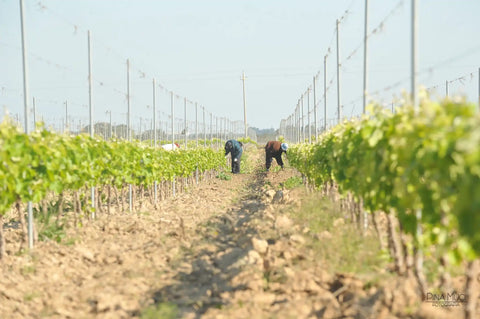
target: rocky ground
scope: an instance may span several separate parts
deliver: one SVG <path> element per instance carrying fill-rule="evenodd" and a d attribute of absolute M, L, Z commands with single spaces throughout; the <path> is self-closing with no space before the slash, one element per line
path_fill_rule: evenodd
<path fill-rule="evenodd" d="M 417 294 L 415 281 L 386 274 L 378 277 L 384 279 L 372 280 L 354 273 L 337 271 L 316 253 L 318 246 L 337 240 L 335 231 L 317 233 L 297 221 L 295 214 L 311 196 L 303 187 L 288 189 L 282 186 L 290 178 L 299 175 L 292 169 L 276 170 L 266 173 L 262 168 L 262 150 L 251 149 L 249 158 L 251 169 L 247 173 L 231 176 L 230 180 L 215 178 L 203 181 L 172 198 L 162 201 L 156 210 L 146 204 L 142 210 L 134 213 L 115 212 L 100 215 L 94 220 L 85 221 L 82 227 L 70 227 L 61 244 L 51 241 L 39 241 L 32 252 L 18 253 L 20 233 L 16 228 L 6 228 L 7 256 L 0 264 L 0 318 L 255 318 L 461 318 L 463 309 L 459 307 L 439 308 L 423 302 Z M 328 214 L 328 206 L 318 208 L 320 214 Z M 372 273 L 385 273 L 386 269 L 373 269 Z M 334 227 L 341 229 L 345 222 L 341 220 Z"/>

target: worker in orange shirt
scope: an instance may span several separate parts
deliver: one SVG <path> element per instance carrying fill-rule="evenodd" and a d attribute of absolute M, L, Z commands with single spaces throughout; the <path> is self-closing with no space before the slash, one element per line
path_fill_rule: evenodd
<path fill-rule="evenodd" d="M 269 171 L 269 169 L 273 160 L 273 158 L 275 158 L 278 165 L 280 165 L 283 170 L 284 164 L 282 158 L 282 154 L 287 152 L 288 147 L 288 143 L 282 143 L 279 141 L 268 141 L 265 147 L 266 157 L 266 170 Z"/>

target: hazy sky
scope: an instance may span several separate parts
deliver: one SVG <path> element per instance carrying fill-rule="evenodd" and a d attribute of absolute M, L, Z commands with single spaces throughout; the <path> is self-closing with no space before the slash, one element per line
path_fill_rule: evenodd
<path fill-rule="evenodd" d="M 74 123 L 88 123 L 88 75 L 87 30 L 92 32 L 93 103 L 96 121 L 108 121 L 106 111 L 111 110 L 113 123 L 125 123 L 127 109 L 126 88 L 126 58 L 130 59 L 132 123 L 147 125 L 152 116 L 152 78 L 156 79 L 158 118 L 166 122 L 170 113 L 170 91 L 174 92 L 175 117 L 183 118 L 185 97 L 189 122 L 194 119 L 195 101 L 215 116 L 243 121 L 242 70 L 246 75 L 247 120 L 249 125 L 261 128 L 278 128 L 280 121 L 292 114 L 299 99 L 317 76 L 316 95 L 319 108 L 318 122 L 323 116 L 323 61 L 327 52 L 328 118 L 335 118 L 337 109 L 335 20 L 342 18 L 340 25 L 341 95 L 344 116 L 349 117 L 361 113 L 362 97 L 364 1 L 358 0 L 201 0 L 134 0 L 25 0 L 25 13 L 28 66 L 29 96 L 36 99 L 37 116 L 60 124 L 65 116 L 64 101 L 68 101 L 68 113 Z M 464 94 L 472 101 L 478 101 L 480 54 L 480 0 L 418 0 L 419 46 L 419 83 L 431 88 L 436 96 L 445 95 L 445 81 L 449 81 L 449 94 Z M 369 0 L 369 33 L 382 24 L 369 38 L 369 90 L 371 98 L 387 106 L 406 89 L 410 87 L 410 1 Z M 0 106 L 14 116 L 23 117 L 23 94 L 19 0 L 0 0 Z M 313 110 L 313 93 L 309 104 Z M 305 113 L 308 102 L 304 97 Z"/>

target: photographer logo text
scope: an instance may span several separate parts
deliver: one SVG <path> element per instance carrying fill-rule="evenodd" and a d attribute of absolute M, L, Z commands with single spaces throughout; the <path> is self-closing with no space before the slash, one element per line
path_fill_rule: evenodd
<path fill-rule="evenodd" d="M 435 307 L 454 307 L 459 306 L 462 304 L 467 304 L 468 298 L 466 294 L 459 293 L 455 292 L 449 293 L 435 293 L 427 292 L 424 296 L 424 302 L 430 303 Z"/>

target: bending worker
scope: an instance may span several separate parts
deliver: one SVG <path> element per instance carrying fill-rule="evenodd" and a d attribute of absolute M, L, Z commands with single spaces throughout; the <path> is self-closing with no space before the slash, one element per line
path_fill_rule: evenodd
<path fill-rule="evenodd" d="M 284 164 L 282 158 L 282 153 L 284 152 L 286 153 L 288 148 L 288 144 L 286 143 L 282 143 L 278 141 L 268 141 L 265 147 L 266 157 L 266 170 L 268 171 L 271 165 L 273 158 L 275 158 L 278 165 L 280 165 L 283 170 Z"/>
<path fill-rule="evenodd" d="M 231 172 L 235 174 L 240 173 L 240 166 L 241 156 L 243 152 L 243 144 L 235 139 L 231 139 L 226 142 L 225 147 L 225 156 L 227 156 L 229 152 L 230 154 L 231 152 L 231 164 L 232 170 Z"/>

